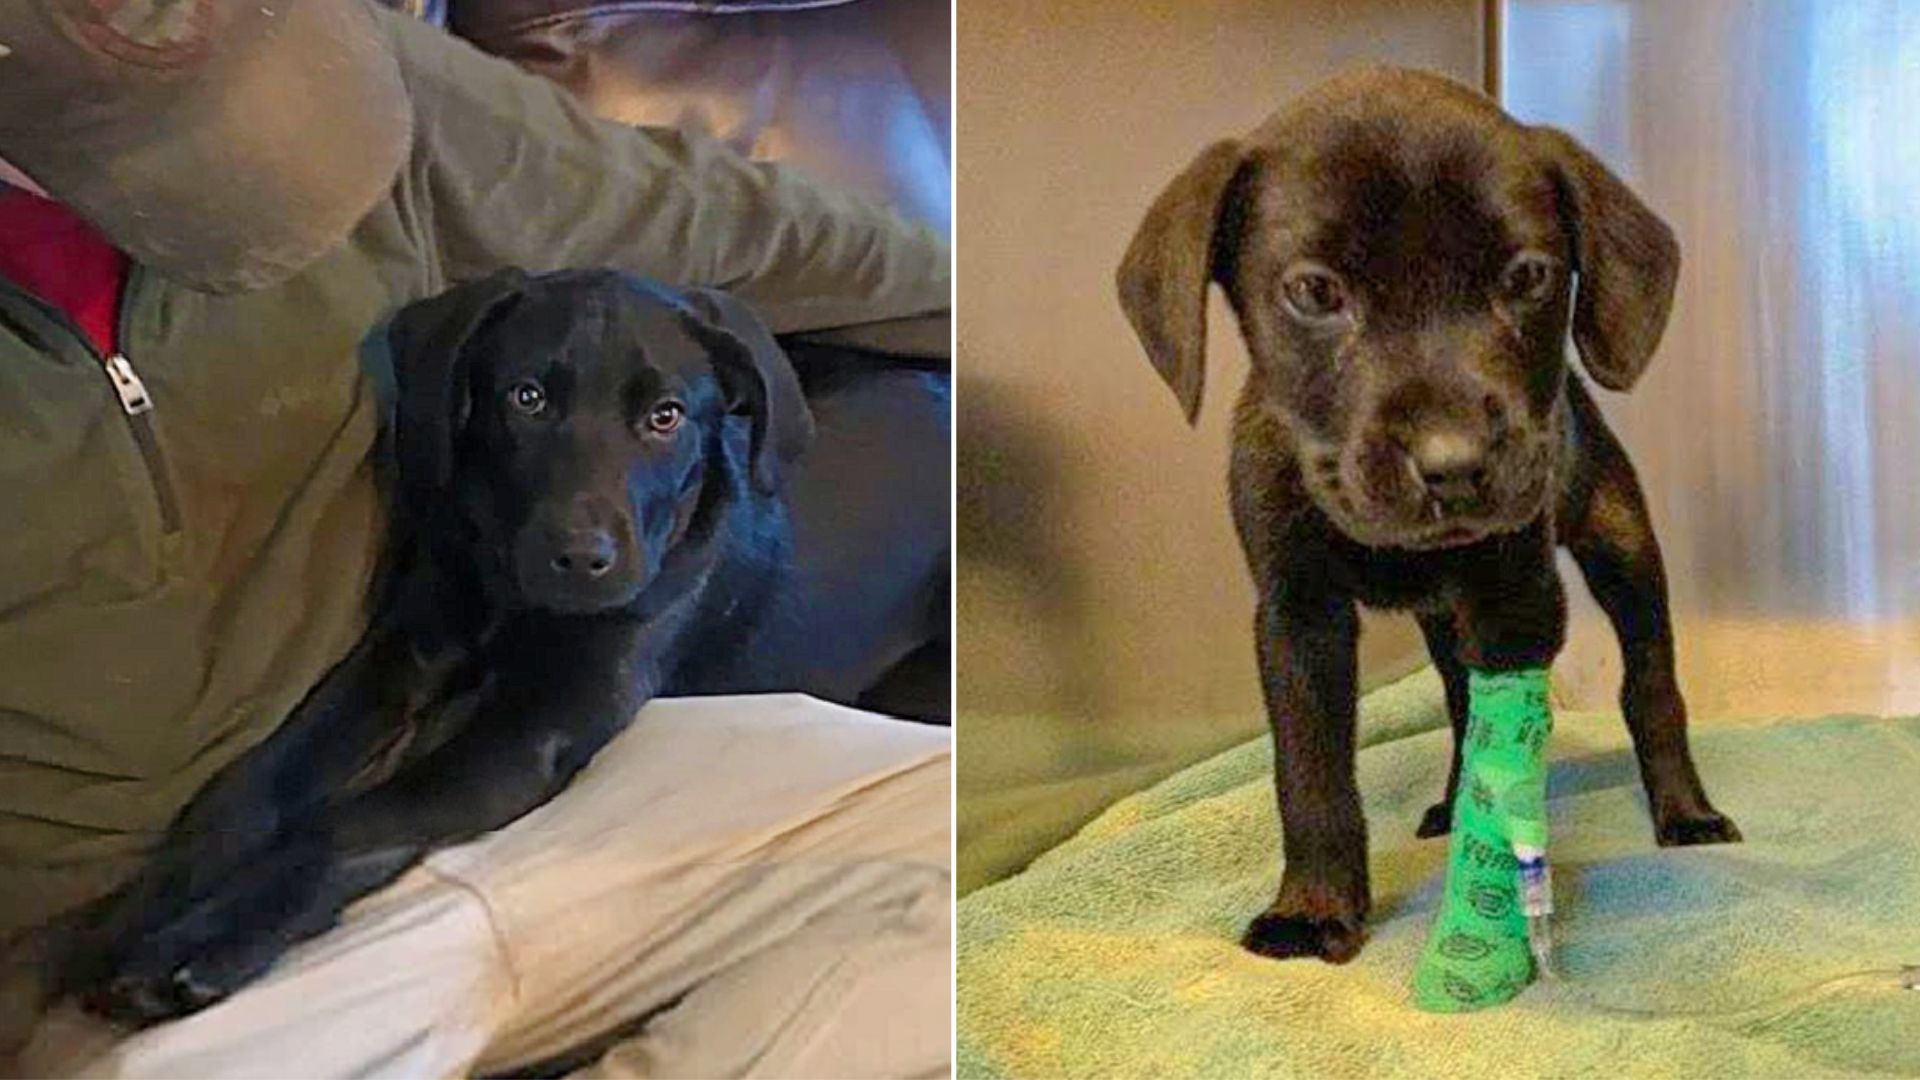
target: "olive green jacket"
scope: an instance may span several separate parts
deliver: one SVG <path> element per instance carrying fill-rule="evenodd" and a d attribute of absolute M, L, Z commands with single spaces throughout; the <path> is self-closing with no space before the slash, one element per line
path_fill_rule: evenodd
<path fill-rule="evenodd" d="M 56 312 L 0 280 L 0 714 L 0 941 L 110 887 L 208 775 L 268 733 L 363 630 L 384 521 L 370 462 L 382 408 L 360 357 L 370 332 L 399 306 L 495 268 L 615 265 L 675 283 L 727 286 L 754 304 L 777 332 L 823 330 L 908 352 L 944 352 L 950 269 L 945 241 L 870 202 L 819 186 L 785 168 L 749 163 L 708 140 L 596 121 L 563 92 L 424 25 L 386 14 L 416 109 L 416 143 L 405 174 L 343 247 L 279 288 L 229 297 L 192 293 L 136 269 L 122 301 L 121 357 L 102 357 Z"/>

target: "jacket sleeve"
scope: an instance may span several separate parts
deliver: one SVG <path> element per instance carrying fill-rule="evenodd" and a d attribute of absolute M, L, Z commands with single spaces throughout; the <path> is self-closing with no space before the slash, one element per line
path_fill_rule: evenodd
<path fill-rule="evenodd" d="M 631 127 L 596 118 L 565 90 L 422 23 L 386 15 L 415 107 L 415 149 L 401 197 L 419 238 L 440 266 L 443 283 L 465 280 L 511 264 L 535 272 L 566 267 L 617 266 L 669 284 L 726 288 L 753 305 L 776 333 L 830 331 L 807 337 L 911 354 L 946 356 L 950 277 L 950 250 L 941 235 L 873 201 L 817 182 L 787 166 L 749 161 L 710 137 L 671 129 Z"/>

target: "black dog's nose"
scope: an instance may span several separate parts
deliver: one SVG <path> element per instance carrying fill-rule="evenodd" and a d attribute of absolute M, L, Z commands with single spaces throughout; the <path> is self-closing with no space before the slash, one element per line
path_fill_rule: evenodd
<path fill-rule="evenodd" d="M 559 539 L 556 553 L 551 561 L 552 568 L 565 575 L 598 578 L 603 576 L 613 568 L 617 557 L 617 547 L 611 534 L 601 529 L 576 529 L 565 532 Z"/>
<path fill-rule="evenodd" d="M 1482 494 L 1486 478 L 1486 447 L 1483 441 L 1461 431 L 1443 430 L 1423 434 L 1413 441 L 1407 450 L 1411 467 L 1429 494 L 1444 505 L 1472 502 Z"/>

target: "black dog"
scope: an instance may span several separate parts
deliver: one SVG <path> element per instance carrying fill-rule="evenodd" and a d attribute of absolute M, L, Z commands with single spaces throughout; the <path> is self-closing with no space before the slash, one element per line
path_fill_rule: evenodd
<path fill-rule="evenodd" d="M 1420 836 L 1447 832 L 1467 712 L 1467 666 L 1498 670 L 1549 663 L 1563 645 L 1567 612 L 1552 550 L 1567 546 L 1618 635 L 1626 666 L 1621 698 L 1661 845 L 1738 841 L 1738 829 L 1710 805 L 1689 754 L 1660 553 L 1631 464 L 1563 355 L 1569 328 L 1589 376 L 1610 390 L 1628 389 L 1647 365 L 1666 322 L 1680 257 L 1670 230 L 1616 178 L 1562 132 L 1519 125 L 1478 94 L 1434 76 L 1387 68 L 1338 77 L 1281 111 L 1249 137 L 1212 144 L 1157 198 L 1129 247 L 1117 279 L 1124 308 L 1153 363 L 1193 419 L 1201 402 L 1207 284 L 1221 283 L 1238 318 L 1252 366 L 1235 414 L 1230 481 L 1235 521 L 1260 598 L 1254 633 L 1276 753 L 1285 865 L 1276 902 L 1247 929 L 1244 946 L 1263 955 L 1347 961 L 1361 948 L 1369 900 L 1364 823 L 1355 777 L 1357 603 L 1414 610 L 1444 684 L 1456 742 L 1446 798 L 1426 813 Z"/>
<path fill-rule="evenodd" d="M 393 879 L 430 851 L 502 826 L 553 797 L 652 696 L 792 690 L 859 704 L 918 650 L 941 650 L 947 633 L 946 377 L 848 362 L 821 372 L 810 407 L 788 357 L 741 302 L 716 292 L 676 292 L 609 271 L 581 271 L 535 278 L 508 271 L 405 309 L 389 333 L 398 385 L 396 555 L 391 598 L 366 637 L 277 732 L 217 775 L 181 814 L 145 870 L 74 935 L 56 986 L 109 1016 L 140 1024 L 194 1010 L 234 992 L 298 941 L 329 928 L 347 903 Z M 820 435 L 805 465 L 795 466 L 815 431 Z"/>

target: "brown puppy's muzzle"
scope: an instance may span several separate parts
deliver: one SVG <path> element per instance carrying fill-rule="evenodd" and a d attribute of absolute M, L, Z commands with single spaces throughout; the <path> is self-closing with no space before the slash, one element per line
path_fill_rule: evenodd
<path fill-rule="evenodd" d="M 1367 418 L 1341 448 L 1335 469 L 1308 472 L 1316 499 L 1344 530 L 1362 543 L 1417 549 L 1453 546 L 1524 526 L 1539 513 L 1551 480 L 1551 439 L 1501 392 L 1466 380 L 1446 388 L 1419 381 L 1398 388 L 1365 412 Z"/>

